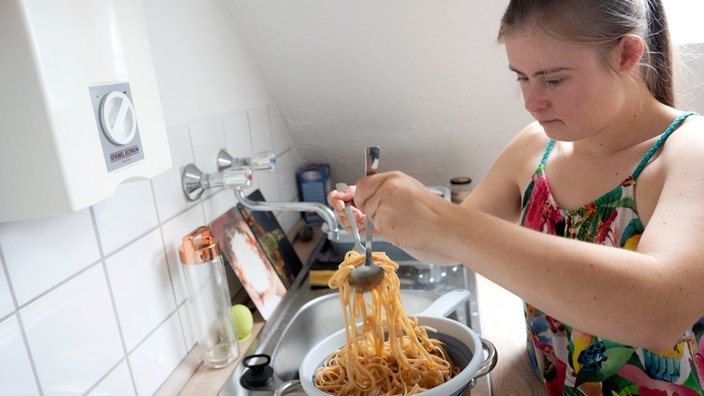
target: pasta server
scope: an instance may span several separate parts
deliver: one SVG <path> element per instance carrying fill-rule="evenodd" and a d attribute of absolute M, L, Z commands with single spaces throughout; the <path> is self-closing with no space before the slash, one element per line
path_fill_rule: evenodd
<path fill-rule="evenodd" d="M 352 271 L 349 276 L 350 285 L 359 293 L 370 291 L 378 286 L 384 278 L 384 270 L 372 262 L 372 252 L 373 224 L 367 215 L 365 226 L 365 260 L 364 265 L 359 266 Z M 368 176 L 376 174 L 378 170 L 380 149 L 376 146 L 366 148 L 366 169 L 365 174 Z"/>
<path fill-rule="evenodd" d="M 352 235 L 354 239 L 354 243 L 353 250 L 360 255 L 365 254 L 365 247 L 361 244 L 361 240 L 355 218 L 351 208 L 351 204 L 348 200 L 345 204 L 345 213 L 348 220 L 350 224 Z M 337 183 L 335 188 L 339 191 L 343 191 L 346 187 L 346 183 Z"/>

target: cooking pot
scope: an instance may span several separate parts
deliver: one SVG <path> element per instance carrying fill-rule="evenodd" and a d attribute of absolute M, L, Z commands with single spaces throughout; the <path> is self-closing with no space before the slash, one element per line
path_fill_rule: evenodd
<path fill-rule="evenodd" d="M 439 298 L 423 311 L 416 315 L 421 326 L 427 326 L 437 330 L 437 332 L 428 330 L 428 337 L 438 339 L 444 343 L 444 348 L 455 365 L 461 370 L 455 377 L 444 383 L 419 394 L 425 396 L 452 396 L 459 395 L 469 386 L 474 385 L 474 380 L 489 373 L 496 364 L 497 358 L 495 347 L 487 340 L 480 337 L 469 327 L 457 321 L 444 317 L 454 310 L 469 297 L 469 292 L 465 290 L 456 290 L 445 294 Z M 324 362 L 331 353 L 343 347 L 346 343 L 345 328 L 325 338 L 311 349 L 304 358 L 299 369 L 300 385 L 308 396 L 330 396 L 314 386 L 314 373 Z M 292 388 L 292 384 L 288 383 L 282 388 Z"/>

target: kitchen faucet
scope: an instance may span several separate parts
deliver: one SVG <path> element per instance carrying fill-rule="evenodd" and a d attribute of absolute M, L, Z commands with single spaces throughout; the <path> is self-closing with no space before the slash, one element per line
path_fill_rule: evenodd
<path fill-rule="evenodd" d="M 268 152 L 259 154 L 250 158 L 234 158 L 222 149 L 217 156 L 218 172 L 206 174 L 193 164 L 187 164 L 182 173 L 182 188 L 188 200 L 193 201 L 198 200 L 205 190 L 216 187 L 224 187 L 233 189 L 235 197 L 244 207 L 253 211 L 293 211 L 304 212 L 315 211 L 326 224 L 328 238 L 332 240 L 339 240 L 339 231 L 337 219 L 332 209 L 318 202 L 280 202 L 254 201 L 246 197 L 243 189 L 251 186 L 253 171 L 270 170 L 275 169 L 275 154 Z"/>

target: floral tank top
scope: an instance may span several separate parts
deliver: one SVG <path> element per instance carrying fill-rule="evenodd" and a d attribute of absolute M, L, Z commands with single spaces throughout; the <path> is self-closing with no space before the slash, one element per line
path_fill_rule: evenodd
<path fill-rule="evenodd" d="M 666 353 L 653 353 L 645 349 L 620 344 L 588 334 L 542 312 L 526 303 L 524 309 L 528 335 L 528 350 L 535 373 L 544 382 L 549 395 L 587 396 L 598 395 L 681 395 L 703 395 L 704 365 L 704 318 L 687 331 L 676 345 Z M 633 173 L 614 189 L 590 203 L 576 209 L 564 210 L 557 206 L 551 193 L 544 171 L 544 165 L 554 143 L 550 142 L 523 198 L 521 224 L 526 227 L 549 234 L 610 246 L 635 250 L 644 229 L 635 206 L 634 196 L 637 178 L 652 156 L 684 119 L 695 113 L 687 113 L 675 120 L 644 157 Z"/>

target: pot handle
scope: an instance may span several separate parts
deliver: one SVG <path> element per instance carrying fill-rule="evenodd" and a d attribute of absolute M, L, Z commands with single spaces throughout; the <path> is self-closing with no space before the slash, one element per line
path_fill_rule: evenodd
<path fill-rule="evenodd" d="M 495 346 L 491 342 L 484 338 L 480 337 L 481 344 L 484 351 L 486 351 L 486 358 L 481 362 L 480 367 L 475 376 L 472 382 L 477 379 L 490 373 L 496 365 L 498 358 Z"/>
<path fill-rule="evenodd" d="M 285 382 L 278 387 L 277 387 L 275 391 L 274 396 L 283 396 L 293 392 L 302 392 L 303 388 L 300 380 L 292 380 Z"/>

